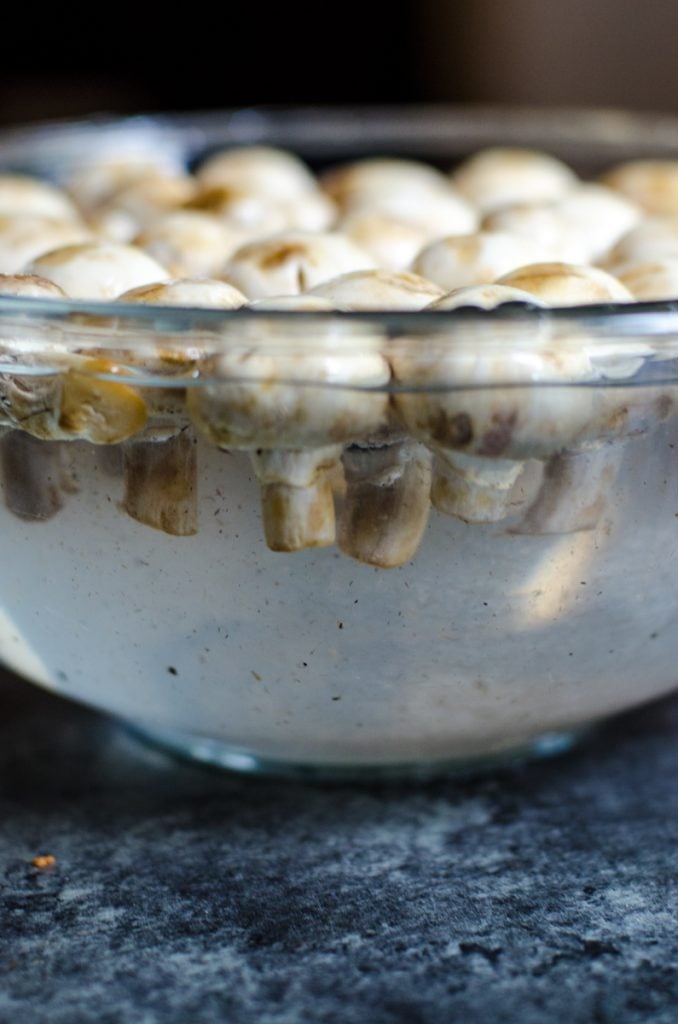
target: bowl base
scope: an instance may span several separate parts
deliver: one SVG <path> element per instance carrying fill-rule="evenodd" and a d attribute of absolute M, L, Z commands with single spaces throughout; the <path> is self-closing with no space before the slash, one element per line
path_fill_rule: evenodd
<path fill-rule="evenodd" d="M 591 731 L 592 727 L 544 733 L 519 746 L 489 754 L 463 758 L 452 757 L 434 761 L 349 764 L 351 763 L 302 763 L 267 758 L 242 748 L 209 738 L 178 731 L 157 729 L 125 720 L 124 725 L 136 738 L 181 759 L 220 769 L 242 773 L 320 781 L 353 782 L 371 782 L 383 780 L 420 780 L 443 776 L 466 777 L 533 759 L 557 756 L 566 752 Z"/>

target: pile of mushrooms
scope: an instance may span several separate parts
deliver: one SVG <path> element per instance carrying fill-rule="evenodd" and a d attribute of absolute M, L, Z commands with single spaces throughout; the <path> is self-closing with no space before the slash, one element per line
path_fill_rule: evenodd
<path fill-rule="evenodd" d="M 44 520 L 57 513 L 73 486 L 68 441 L 120 447 L 124 511 L 138 522 L 181 537 L 198 531 L 197 470 L 198 436 L 223 449 L 247 451 L 260 488 L 263 532 L 270 550 L 288 552 L 335 545 L 360 563 L 390 569 L 414 558 L 433 508 L 468 524 L 504 523 L 512 532 L 534 534 L 594 529 L 604 514 L 626 440 L 674 413 L 675 401 L 670 388 L 632 386 L 646 359 L 668 357 L 641 343 L 609 352 L 586 332 L 581 316 L 563 320 L 546 315 L 547 308 L 678 297 L 678 161 L 634 161 L 609 170 L 598 182 L 582 182 L 568 166 L 546 153 L 502 148 L 481 151 L 446 174 L 420 162 L 382 157 L 341 165 L 316 178 L 300 159 L 288 152 L 262 146 L 233 148 L 212 155 L 193 173 L 159 160 L 92 159 L 62 187 L 22 175 L 0 174 L 0 296 L 227 310 L 247 307 L 261 315 L 226 323 L 219 346 L 188 335 L 180 345 L 156 332 L 152 348 L 135 353 L 112 312 L 92 323 L 103 343 L 78 345 L 54 332 L 33 343 L 10 332 L 0 343 L 0 454 L 6 507 L 25 519 Z M 390 336 L 386 318 L 332 317 L 334 312 L 437 313 L 409 336 Z M 141 387 L 139 370 L 162 380 Z"/>

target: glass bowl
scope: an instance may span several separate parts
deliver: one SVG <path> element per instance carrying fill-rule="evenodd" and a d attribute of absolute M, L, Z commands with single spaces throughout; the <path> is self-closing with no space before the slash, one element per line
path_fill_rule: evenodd
<path fill-rule="evenodd" d="M 678 683 L 678 473 L 678 306 L 668 302 L 545 310 L 516 303 L 487 311 L 363 314 L 201 310 L 0 297 L 1 564 L 0 657 L 32 681 L 109 712 L 174 750 L 230 768 L 334 775 L 464 768 L 524 752 L 560 751 L 580 729 L 606 716 L 669 691 Z M 678 156 L 678 121 L 617 113 L 418 108 L 407 110 L 238 112 L 42 126 L 8 132 L 0 139 L 0 167 L 62 177 L 103 147 L 119 154 L 166 153 L 168 164 L 187 164 L 226 144 L 262 142 L 291 148 L 317 166 L 373 152 L 422 157 L 442 166 L 485 145 L 503 143 L 543 147 L 588 174 L 633 155 Z"/>

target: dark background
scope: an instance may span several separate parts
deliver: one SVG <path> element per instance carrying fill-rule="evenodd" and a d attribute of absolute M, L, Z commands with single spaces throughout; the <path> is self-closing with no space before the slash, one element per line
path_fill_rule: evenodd
<path fill-rule="evenodd" d="M 668 0 L 468 0 L 407 0 L 385 4 L 344 0 L 340 3 L 249 4 L 168 8 L 123 2 L 75 14 L 57 6 L 48 9 L 13 6 L 2 11 L 3 56 L 0 68 L 0 124 L 101 111 L 122 112 L 157 109 L 187 109 L 265 104 L 447 101 L 520 102 L 535 104 L 599 104 L 663 110 L 678 110 L 678 5 Z"/>

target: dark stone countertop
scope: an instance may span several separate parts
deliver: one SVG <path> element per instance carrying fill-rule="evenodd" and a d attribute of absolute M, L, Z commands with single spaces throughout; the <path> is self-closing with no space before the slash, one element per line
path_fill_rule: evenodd
<path fill-rule="evenodd" d="M 664 701 L 620 719 L 569 755 L 469 781 L 441 780 L 418 785 L 322 785 L 228 776 L 171 761 L 100 717 L 7 677 L 0 678 L 0 1023 L 61 1024 L 139 1022 L 143 1024 L 304 1024 L 310 1022 L 353 1024 L 552 1024 L 675 1024 L 678 1018 L 678 699 Z M 30 863 L 37 854 L 54 854 L 55 866 L 40 870 Z"/>

